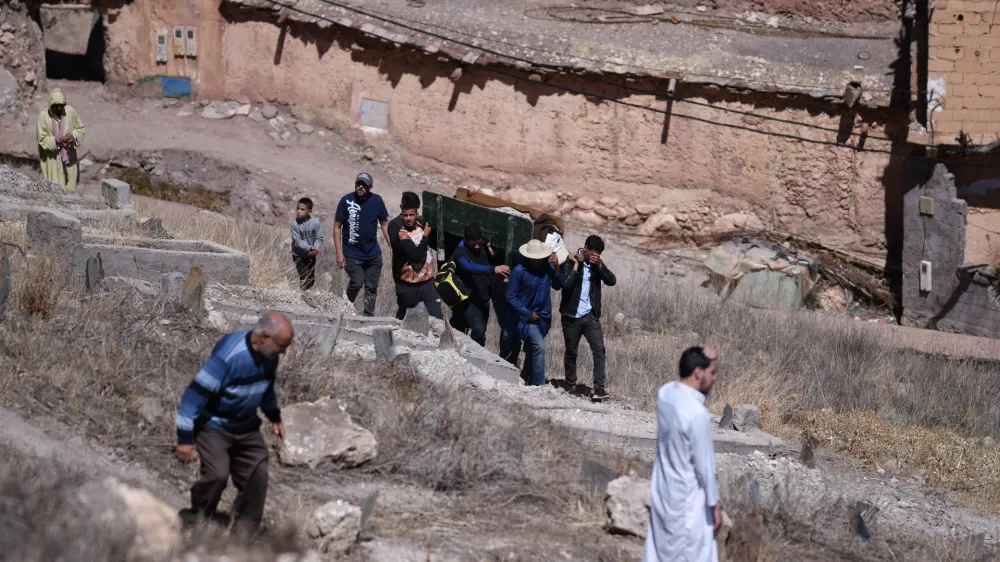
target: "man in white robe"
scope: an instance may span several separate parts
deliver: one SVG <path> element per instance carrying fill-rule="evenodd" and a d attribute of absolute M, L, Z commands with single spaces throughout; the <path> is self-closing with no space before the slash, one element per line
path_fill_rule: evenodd
<path fill-rule="evenodd" d="M 653 471 L 649 530 L 646 538 L 643 562 L 718 562 L 718 553 L 714 535 L 721 525 L 722 513 L 715 475 L 714 449 L 711 431 L 711 419 L 704 402 L 716 379 L 716 353 L 709 348 L 693 347 L 684 351 L 680 360 L 680 380 L 665 384 L 658 392 L 657 409 L 658 424 L 657 453 Z"/>

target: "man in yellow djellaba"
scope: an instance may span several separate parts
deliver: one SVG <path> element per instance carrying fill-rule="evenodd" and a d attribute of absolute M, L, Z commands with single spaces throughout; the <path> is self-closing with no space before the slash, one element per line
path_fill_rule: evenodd
<path fill-rule="evenodd" d="M 86 130 L 85 126 L 74 108 L 66 103 L 66 97 L 58 87 L 49 94 L 49 107 L 41 111 L 38 118 L 37 134 L 41 171 L 45 179 L 63 185 L 67 192 L 76 192 L 76 188 L 79 171 L 77 148 L 83 140 Z"/>

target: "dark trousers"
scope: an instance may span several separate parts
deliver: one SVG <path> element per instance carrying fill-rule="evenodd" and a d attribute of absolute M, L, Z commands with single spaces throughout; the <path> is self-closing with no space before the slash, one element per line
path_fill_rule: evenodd
<path fill-rule="evenodd" d="M 443 320 L 440 297 L 437 293 L 432 281 L 427 281 L 420 284 L 410 284 L 399 282 L 396 283 L 396 293 L 398 309 L 396 317 L 401 320 L 404 318 L 407 310 L 416 307 L 419 303 L 424 302 L 430 316 Z"/>
<path fill-rule="evenodd" d="M 192 511 L 206 518 L 210 518 L 214 515 L 230 475 L 238 492 L 233 505 L 232 516 L 237 526 L 247 531 L 257 531 L 262 521 L 268 484 L 268 450 L 260 431 L 237 435 L 206 427 L 199 432 L 196 438 L 196 447 L 200 462 L 200 480 L 192 486 L 191 493 Z"/>
<path fill-rule="evenodd" d="M 361 260 L 349 257 L 345 257 L 345 270 L 349 279 L 346 295 L 349 301 L 353 304 L 363 286 L 364 290 L 363 316 L 374 316 L 377 297 L 377 292 L 382 270 L 382 258 L 380 257 L 368 260 Z"/>
<path fill-rule="evenodd" d="M 522 345 L 521 338 L 517 330 L 516 318 L 504 292 L 496 291 L 493 296 L 493 306 L 501 332 L 499 344 L 500 357 L 512 365 L 517 366 L 518 358 L 520 354 Z"/>
<path fill-rule="evenodd" d="M 467 334 L 476 342 L 480 345 L 485 347 L 487 327 L 490 315 L 489 302 L 470 298 L 463 303 L 461 307 L 457 307 L 452 317 L 451 323 L 453 328 Z"/>
<path fill-rule="evenodd" d="M 581 337 L 585 337 L 592 351 L 594 368 L 593 381 L 595 391 L 603 391 L 605 384 L 605 365 L 606 353 L 602 329 L 600 322 L 591 312 L 582 318 L 577 318 L 567 315 L 562 315 L 562 327 L 564 336 L 565 348 L 564 364 L 565 368 L 565 379 L 568 384 L 576 384 L 576 365 L 579 345 Z"/>
<path fill-rule="evenodd" d="M 297 254 L 293 254 L 293 259 L 300 281 L 300 286 L 302 290 L 308 290 L 312 288 L 315 282 L 315 278 L 316 256 L 311 256 L 305 257 Z"/>

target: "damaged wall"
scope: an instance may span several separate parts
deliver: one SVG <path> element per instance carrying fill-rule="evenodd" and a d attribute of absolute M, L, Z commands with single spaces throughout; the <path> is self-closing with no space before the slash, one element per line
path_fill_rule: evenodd
<path fill-rule="evenodd" d="M 24 107 L 28 107 L 36 91 L 45 87 L 45 51 L 41 31 L 36 22 L 30 18 L 27 8 L 20 2 L 0 3 L 0 72 L 7 71 L 13 79 L 14 86 L 8 85 L 6 79 L 0 88 L 13 90 L 16 85 L 17 91 L 5 95 L 0 91 L 0 97 L 15 96 L 20 100 L 18 115 L 8 114 L 8 118 L 26 117 L 19 110 Z M 7 107 L 13 107 L 7 103 L 0 102 Z"/>
<path fill-rule="evenodd" d="M 263 99 L 294 102 L 310 108 L 322 124 L 341 130 L 362 124 L 362 113 L 386 103 L 388 133 L 413 167 L 450 172 L 453 166 L 487 184 L 523 187 L 544 210 L 561 212 L 588 226 L 631 232 L 654 211 L 664 207 L 672 216 L 651 228 L 678 238 L 706 233 L 718 217 L 739 210 L 754 212 L 774 229 L 800 234 L 835 245 L 883 250 L 885 213 L 883 174 L 890 164 L 887 156 L 789 140 L 672 117 L 664 144 L 664 115 L 572 94 L 534 82 L 518 81 L 467 66 L 456 83 L 449 79 L 456 65 L 371 40 L 352 30 L 297 24 L 275 25 L 267 14 L 218 7 L 218 0 L 197 0 L 198 21 L 180 17 L 186 9 L 165 0 L 140 0 L 107 15 L 109 45 L 118 45 L 110 75 L 126 82 L 173 68 L 155 64 L 154 29 L 196 22 L 201 35 L 194 77 L 202 97 Z M 713 104 L 836 129 L 842 126 L 838 106 L 819 100 L 796 98 L 782 99 L 773 94 L 687 88 L 681 84 L 677 94 Z M 831 141 L 838 135 L 675 102 L 675 112 L 734 125 Z M 619 87 L 596 85 L 579 77 L 552 75 L 544 80 L 663 111 L 664 98 L 629 94 Z M 869 109 L 861 115 L 872 124 L 870 136 L 885 136 L 887 128 L 905 127 L 909 116 Z M 664 81 L 634 82 L 634 87 L 663 92 Z M 889 148 L 888 143 L 869 140 L 868 147 Z M 849 116 L 847 129 L 858 125 Z"/>
<path fill-rule="evenodd" d="M 953 175 L 949 173 L 945 165 L 932 160 L 914 158 L 908 162 L 907 171 L 909 185 L 914 186 L 904 196 L 904 222 L 902 303 L 903 311 L 901 321 L 904 325 L 990 337 L 1000 336 L 1000 308 L 992 295 L 989 280 L 981 275 L 960 272 L 959 268 L 965 260 L 965 252 L 967 203 L 957 196 Z M 922 291 L 920 285 L 920 269 L 922 261 L 931 262 L 931 291 Z M 921 196 L 933 200 L 933 215 L 922 213 L 920 206 Z"/>

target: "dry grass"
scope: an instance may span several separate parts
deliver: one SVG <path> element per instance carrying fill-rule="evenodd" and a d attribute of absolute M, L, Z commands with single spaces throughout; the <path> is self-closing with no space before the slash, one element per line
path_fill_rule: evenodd
<path fill-rule="evenodd" d="M 23 258 L 9 247 L 4 249 L 10 257 L 13 267 L 20 269 L 14 276 L 13 291 L 18 307 L 29 314 L 49 318 L 55 311 L 63 290 L 69 285 L 70 274 L 66 255 L 50 251 L 37 254 L 28 259 Z"/>
<path fill-rule="evenodd" d="M 222 212 L 228 205 L 228 193 L 209 190 L 199 185 L 182 185 L 171 181 L 156 178 L 144 170 L 135 168 L 127 168 L 118 175 L 118 179 L 130 184 L 133 193 L 165 201 L 185 204 L 215 212 Z"/>

